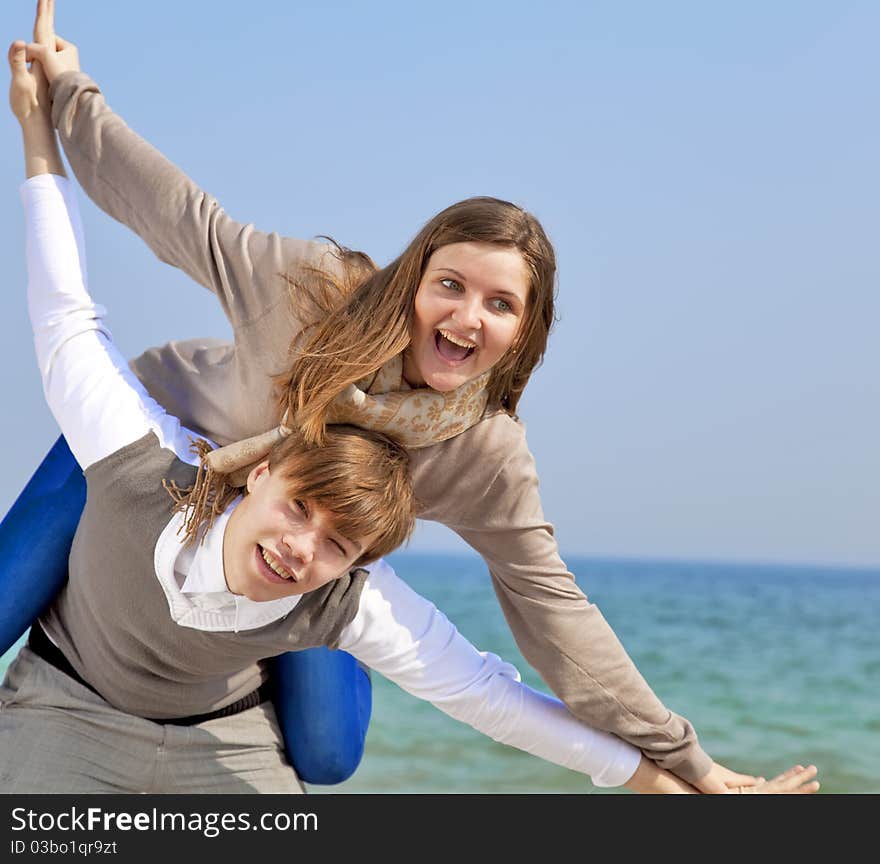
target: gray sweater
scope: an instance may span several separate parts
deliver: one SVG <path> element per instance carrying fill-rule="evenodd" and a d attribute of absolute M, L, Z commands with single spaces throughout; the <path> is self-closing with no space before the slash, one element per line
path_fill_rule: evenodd
<path fill-rule="evenodd" d="M 69 72 L 52 83 L 53 118 L 71 166 L 84 190 L 98 206 L 139 234 L 160 259 L 179 268 L 216 294 L 234 330 L 234 345 L 208 340 L 182 341 L 147 351 L 132 366 L 153 396 L 187 426 L 222 444 L 261 432 L 278 424 L 270 377 L 286 368 L 291 341 L 299 326 L 292 315 L 283 274 L 307 265 L 333 266 L 324 245 L 260 232 L 227 216 L 220 205 L 111 112 L 96 84 L 86 74 Z M 451 440 L 412 452 L 415 493 L 424 506 L 419 516 L 448 525 L 485 559 L 498 600 L 524 657 L 579 719 L 631 742 L 664 767 L 690 782 L 707 774 L 712 761 L 701 748 L 691 723 L 667 709 L 645 682 L 598 608 L 589 601 L 560 557 L 552 528 L 543 515 L 538 489 L 538 477 L 522 426 L 505 414 L 494 413 Z"/>

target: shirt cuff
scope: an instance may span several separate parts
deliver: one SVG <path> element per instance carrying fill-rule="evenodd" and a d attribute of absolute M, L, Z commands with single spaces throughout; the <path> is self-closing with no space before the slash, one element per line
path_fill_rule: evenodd
<path fill-rule="evenodd" d="M 71 182 L 68 177 L 56 174 L 48 173 L 34 175 L 26 180 L 20 185 L 19 191 L 23 201 L 30 190 L 47 190 L 56 189 L 63 194 L 69 193 L 71 186 Z"/>
<path fill-rule="evenodd" d="M 592 776 L 593 785 L 600 787 L 613 787 L 622 786 L 634 776 L 641 760 L 641 752 L 636 748 L 621 742 L 622 746 L 618 747 L 616 755 L 613 760 L 603 771 Z"/>

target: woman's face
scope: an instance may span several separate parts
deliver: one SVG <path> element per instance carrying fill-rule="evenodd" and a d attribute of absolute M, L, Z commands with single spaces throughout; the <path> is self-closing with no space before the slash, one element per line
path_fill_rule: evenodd
<path fill-rule="evenodd" d="M 493 367 L 512 345 L 525 316 L 529 290 L 529 280 L 525 263 L 518 249 L 486 243 L 463 242 L 443 246 L 431 255 L 417 290 L 411 333 L 411 344 L 404 355 L 404 377 L 411 386 L 427 386 L 442 392 L 451 391 Z"/>
<path fill-rule="evenodd" d="M 370 542 L 370 538 L 351 538 L 344 536 L 335 528 L 333 514 L 308 502 L 291 499 L 288 490 L 288 483 L 277 470 L 273 475 L 265 461 L 252 471 L 247 482 L 248 493 L 232 513 L 223 539 L 223 559 L 226 582 L 229 591 L 259 602 L 308 593 L 348 572 Z"/>

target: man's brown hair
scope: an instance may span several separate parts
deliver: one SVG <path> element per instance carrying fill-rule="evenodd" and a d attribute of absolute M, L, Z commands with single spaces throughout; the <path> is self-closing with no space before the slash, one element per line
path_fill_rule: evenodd
<path fill-rule="evenodd" d="M 349 425 L 328 425 L 322 444 L 309 443 L 297 430 L 275 443 L 268 455 L 269 471 L 279 473 L 287 482 L 291 499 L 302 499 L 331 512 L 336 529 L 353 540 L 371 539 L 355 564 L 366 564 L 389 553 L 407 541 L 415 525 L 416 504 L 409 474 L 410 460 L 406 448 L 384 434 Z M 208 467 L 204 457 L 211 449 L 203 440 L 194 444 L 202 459 L 194 486 L 183 490 L 171 483 L 166 486 L 176 503 L 175 509 L 186 514 L 182 532 L 187 540 L 195 540 L 203 528 L 208 528 L 213 522 L 243 490 L 230 482 L 229 477 Z"/>

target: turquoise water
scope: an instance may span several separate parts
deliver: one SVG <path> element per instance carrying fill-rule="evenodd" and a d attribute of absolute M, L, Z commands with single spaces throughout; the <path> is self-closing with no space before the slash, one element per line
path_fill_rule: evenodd
<path fill-rule="evenodd" d="M 580 585 L 604 613 L 644 676 L 667 706 L 693 721 L 705 749 L 718 761 L 734 769 L 770 776 L 797 762 L 818 764 L 823 793 L 880 793 L 880 571 L 769 566 L 568 559 Z M 312 792 L 539 792 L 614 792 L 592 788 L 588 779 L 491 741 L 373 675 L 374 708 L 363 762 L 352 779 L 335 787 L 312 787 Z M 529 684 L 546 690 L 519 655 L 496 601 L 483 563 L 479 559 L 398 553 L 390 559 L 401 576 L 440 607 L 479 648 L 496 652 L 516 664 Z M 0 658 L 0 672 L 11 657 Z"/>
<path fill-rule="evenodd" d="M 691 720 L 705 749 L 718 761 L 736 770 L 771 776 L 798 762 L 818 765 L 823 793 L 878 793 L 880 787 L 880 571 L 767 566 L 569 559 L 567 563 L 592 601 L 597 603 L 647 680 L 667 706 Z M 594 788 L 587 778 L 494 743 L 374 675 L 374 707 L 364 760 L 352 779 L 336 787 L 313 787 L 314 792 L 613 792 Z M 478 647 L 495 652 L 517 664 L 527 683 L 546 690 L 515 649 L 481 560 L 400 554 L 391 558 L 400 575 L 439 606 Z"/>

